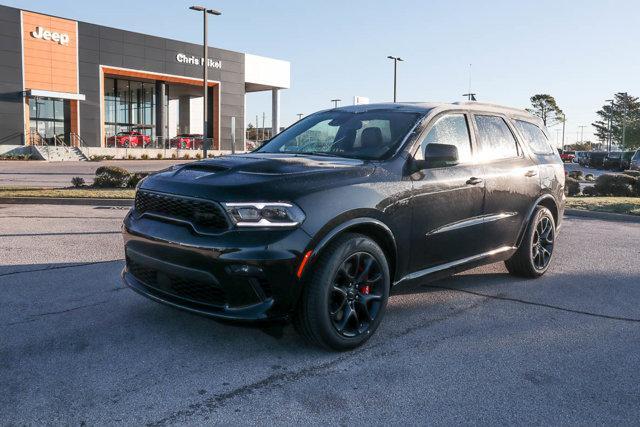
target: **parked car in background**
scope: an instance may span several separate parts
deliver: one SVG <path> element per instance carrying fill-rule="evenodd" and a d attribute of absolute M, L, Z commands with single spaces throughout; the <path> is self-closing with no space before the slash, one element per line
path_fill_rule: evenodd
<path fill-rule="evenodd" d="M 634 170 L 640 170 L 640 150 L 637 150 L 631 159 L 629 169 Z"/>
<path fill-rule="evenodd" d="M 202 149 L 203 141 L 203 134 L 180 134 L 170 140 L 170 148 L 187 149 Z"/>
<path fill-rule="evenodd" d="M 332 109 L 306 116 L 252 152 L 180 165 L 146 177 L 137 188 L 134 206 L 125 218 L 123 228 L 126 265 L 121 277 L 130 288 L 154 301 L 202 315 L 225 320 L 254 321 L 292 319 L 298 331 L 311 342 L 340 351 L 363 345 L 381 323 L 390 293 L 480 265 L 503 260 L 512 275 L 534 278 L 543 275 L 551 263 L 564 210 L 564 169 L 541 120 L 525 111 L 473 102 L 450 104 L 371 104 Z"/>
<path fill-rule="evenodd" d="M 622 170 L 626 170 L 630 169 L 630 165 L 631 161 L 632 158 L 635 153 L 635 151 L 624 151 L 622 154 L 620 168 Z"/>
<path fill-rule="evenodd" d="M 573 161 L 575 163 L 577 163 L 581 165 L 584 165 L 584 161 L 587 157 L 587 152 L 585 151 L 576 151 L 575 153 L 575 157 Z"/>
<path fill-rule="evenodd" d="M 607 152 L 603 160 L 603 168 L 611 170 L 618 170 L 621 168 L 621 164 L 622 152 L 616 151 L 618 152 Z"/>
<path fill-rule="evenodd" d="M 560 155 L 561 158 L 564 163 L 572 163 L 576 156 L 575 154 L 575 151 L 562 151 Z"/>
<path fill-rule="evenodd" d="M 599 152 L 593 151 L 588 153 L 587 161 L 586 166 L 589 167 L 601 169 L 603 166 L 604 158 L 606 157 L 607 153 L 608 152 Z"/>
<path fill-rule="evenodd" d="M 150 144 L 151 140 L 149 136 L 136 131 L 127 131 L 123 132 L 119 132 L 115 135 L 107 138 L 107 147 L 128 148 L 143 148 Z"/>

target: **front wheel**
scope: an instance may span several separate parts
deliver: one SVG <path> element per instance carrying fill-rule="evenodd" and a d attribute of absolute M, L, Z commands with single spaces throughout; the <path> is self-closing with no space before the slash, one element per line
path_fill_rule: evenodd
<path fill-rule="evenodd" d="M 348 233 L 336 239 L 321 254 L 307 282 L 294 321 L 297 330 L 311 343 L 335 350 L 348 350 L 362 345 L 376 330 L 384 314 L 389 294 L 390 284 L 390 276 L 388 264 L 384 252 L 377 243 L 364 235 Z"/>
<path fill-rule="evenodd" d="M 505 263 L 507 269 L 512 275 L 524 277 L 535 278 L 544 274 L 549 267 L 553 254 L 555 243 L 555 234 L 556 230 L 554 217 L 546 207 L 541 206 L 537 206 L 531 221 L 527 228 L 526 233 L 520 246 L 514 255 L 509 259 Z"/>

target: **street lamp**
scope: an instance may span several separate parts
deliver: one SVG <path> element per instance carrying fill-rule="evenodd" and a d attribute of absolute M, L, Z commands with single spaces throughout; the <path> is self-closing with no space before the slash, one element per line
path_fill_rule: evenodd
<path fill-rule="evenodd" d="M 608 119 L 608 147 L 607 151 L 611 152 L 612 136 L 612 121 L 613 117 L 614 101 L 613 99 L 609 99 L 604 101 L 607 102 L 611 103 L 611 108 Z"/>
<path fill-rule="evenodd" d="M 188 8 L 198 12 L 202 12 L 203 16 L 203 93 L 203 157 L 207 159 L 207 147 L 209 135 L 208 128 L 208 113 L 207 109 L 208 105 L 208 43 L 207 37 L 208 17 L 209 14 L 217 16 L 221 15 L 221 12 L 213 9 L 208 9 L 202 6 L 195 5 Z"/>
<path fill-rule="evenodd" d="M 341 102 L 341 99 L 333 99 L 330 101 L 334 104 L 334 108 L 337 108 L 339 102 Z"/>
<path fill-rule="evenodd" d="M 394 71 L 393 86 L 394 90 L 393 101 L 395 104 L 397 101 L 397 62 L 403 62 L 404 60 L 399 57 L 389 56 L 386 58 L 393 60 L 394 62 Z"/>
<path fill-rule="evenodd" d="M 299 113 L 297 114 L 298 120 L 298 121 L 301 120 L 304 115 L 303 113 Z"/>

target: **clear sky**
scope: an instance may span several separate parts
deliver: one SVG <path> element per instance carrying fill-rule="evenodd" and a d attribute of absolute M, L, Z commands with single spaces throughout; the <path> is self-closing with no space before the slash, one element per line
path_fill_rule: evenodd
<path fill-rule="evenodd" d="M 527 108 L 529 96 L 538 93 L 550 93 L 567 115 L 566 143 L 575 142 L 579 125 L 585 125 L 585 140 L 591 137 L 595 113 L 614 92 L 625 91 L 640 97 L 640 1 L 569 1 L 547 0 L 525 1 L 331 0 L 194 0 L 222 11 L 224 15 L 211 18 L 209 45 L 287 60 L 292 63 L 292 88 L 282 92 L 282 121 L 286 126 L 296 119 L 296 113 L 308 113 L 329 107 L 331 98 L 342 98 L 347 105 L 355 95 L 366 96 L 374 102 L 392 100 L 392 64 L 387 55 L 401 56 L 407 61 L 399 64 L 398 97 L 400 101 L 456 101 L 468 90 L 470 63 L 472 91 L 478 93 L 478 100 Z M 105 0 L 7 1 L 2 4 L 159 36 L 198 43 L 203 36 L 199 16 L 187 9 L 193 2 L 180 0 Z M 247 120 L 251 122 L 264 111 L 270 121 L 270 94 L 249 94 L 247 98 Z M 557 134 L 552 127 L 551 134 L 554 140 Z"/>

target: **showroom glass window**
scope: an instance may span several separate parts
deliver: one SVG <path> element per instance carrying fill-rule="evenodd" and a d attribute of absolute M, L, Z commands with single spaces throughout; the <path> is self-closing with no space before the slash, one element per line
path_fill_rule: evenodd
<path fill-rule="evenodd" d="M 456 146 L 458 151 L 458 158 L 461 164 L 470 161 L 472 156 L 470 136 L 467 121 L 464 114 L 448 114 L 438 119 L 422 142 L 420 150 L 415 158 L 422 159 L 426 148 L 428 144 L 432 143 L 452 145 Z"/>
<path fill-rule="evenodd" d="M 516 126 L 523 136 L 525 142 L 530 146 L 534 153 L 539 154 L 554 154 L 555 150 L 551 147 L 547 138 L 541 129 L 537 126 L 531 123 L 519 120 L 515 120 Z"/>
<path fill-rule="evenodd" d="M 518 157 L 520 153 L 514 136 L 503 118 L 498 116 L 482 115 L 476 115 L 475 120 L 478 130 L 480 158 L 484 160 L 491 160 L 504 159 Z"/>
<path fill-rule="evenodd" d="M 155 137 L 155 83 L 135 81 L 123 79 L 105 78 L 104 85 L 105 136 L 107 138 L 121 132 L 136 131 L 149 136 Z"/>

